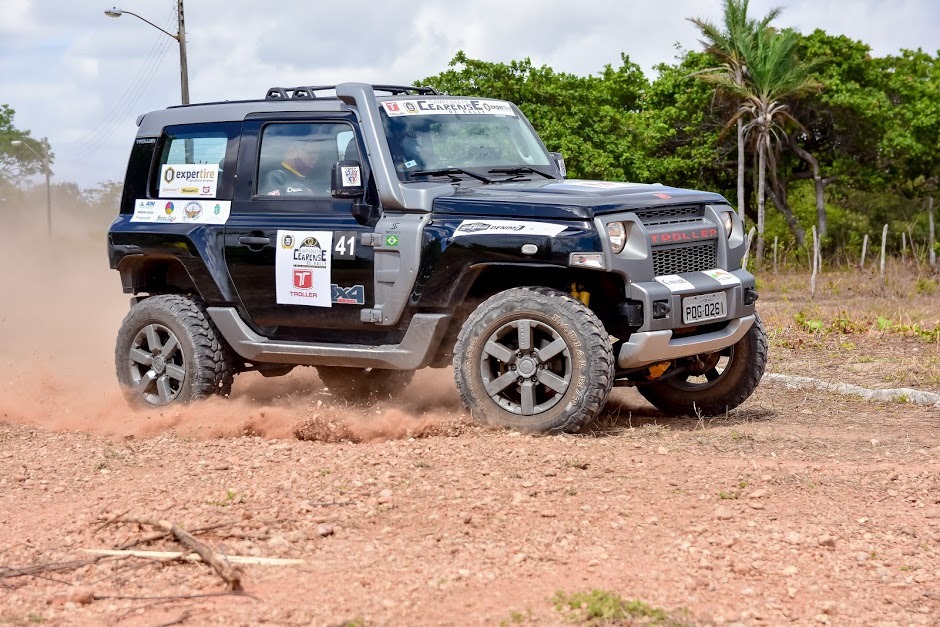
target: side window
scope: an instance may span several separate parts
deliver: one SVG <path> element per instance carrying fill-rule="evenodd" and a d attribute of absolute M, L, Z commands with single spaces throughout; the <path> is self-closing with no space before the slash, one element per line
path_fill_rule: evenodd
<path fill-rule="evenodd" d="M 204 198 L 231 199 L 234 183 L 234 169 L 240 126 L 236 123 L 215 123 L 211 124 L 189 125 L 166 127 L 160 142 L 159 156 L 151 183 L 151 196 L 159 198 Z"/>
<path fill-rule="evenodd" d="M 348 146 L 355 136 L 349 125 L 342 123 L 272 123 L 266 125 L 262 131 L 256 181 L 258 181 L 257 195 L 286 198 L 331 198 L 331 171 L 334 164 L 348 155 Z"/>

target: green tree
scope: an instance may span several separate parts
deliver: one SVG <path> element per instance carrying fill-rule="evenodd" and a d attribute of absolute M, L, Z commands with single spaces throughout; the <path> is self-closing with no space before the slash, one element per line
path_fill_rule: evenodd
<path fill-rule="evenodd" d="M 811 76 L 812 66 L 800 61 L 796 54 L 799 35 L 791 30 L 777 31 L 766 29 L 758 32 L 747 52 L 748 70 L 744 84 L 739 85 L 725 72 L 704 73 L 700 76 L 741 99 L 742 103 L 732 119 L 746 118 L 745 132 L 754 132 L 758 158 L 757 207 L 757 233 L 756 258 L 758 265 L 763 261 L 765 214 L 766 181 L 769 159 L 772 176 L 776 176 L 775 143 L 785 131 L 786 122 L 799 123 L 790 112 L 786 101 L 817 89 L 821 85 Z M 793 215 L 785 216 L 792 228 L 798 226 Z M 794 234 L 800 237 L 797 229 Z"/>
<path fill-rule="evenodd" d="M 612 180 L 635 180 L 642 170 L 643 161 L 637 147 L 642 143 L 642 130 L 638 123 L 640 101 L 648 83 L 640 68 L 623 55 L 620 67 L 607 66 L 596 76 L 583 77 L 555 71 L 547 66 L 535 67 L 528 58 L 508 63 L 482 61 L 471 58 L 461 51 L 449 62 L 449 69 L 414 84 L 430 85 L 445 93 L 505 99 L 516 103 L 536 129 L 549 149 L 564 152 L 571 176 Z"/>
<path fill-rule="evenodd" d="M 703 71 L 708 74 L 720 72 L 726 73 L 735 84 L 743 88 L 748 72 L 748 56 L 754 47 L 757 33 L 766 30 L 770 24 L 781 12 L 781 8 L 773 8 L 766 16 L 759 20 L 755 20 L 748 17 L 749 0 L 725 0 L 723 11 L 723 22 L 720 26 L 699 18 L 688 18 L 691 22 L 697 26 L 703 38 L 702 43 L 707 53 L 717 59 L 722 65 Z M 739 215 L 743 221 L 745 212 L 745 128 L 743 116 L 738 115 L 736 119 L 737 133 L 737 199 Z"/>
<path fill-rule="evenodd" d="M 18 130 L 14 125 L 15 110 L 4 104 L 0 106 L 0 183 L 6 183 L 10 185 L 16 185 L 21 183 L 30 176 L 43 172 L 43 159 L 35 153 L 43 154 L 40 147 L 41 142 L 31 137 L 29 131 Z M 49 154 L 50 163 L 54 162 L 54 153 Z M 15 146 L 13 142 L 23 142 Z M 34 150 L 29 150 L 32 145 Z"/>

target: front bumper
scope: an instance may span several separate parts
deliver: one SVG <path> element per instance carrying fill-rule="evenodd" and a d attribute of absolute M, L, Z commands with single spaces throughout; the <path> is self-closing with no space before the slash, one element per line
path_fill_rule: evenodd
<path fill-rule="evenodd" d="M 635 368 L 654 363 L 700 354 L 714 352 L 736 343 L 743 338 L 755 321 L 755 315 L 750 315 L 732 320 L 722 329 L 698 335 L 673 338 L 673 331 L 669 330 L 638 332 L 632 334 L 628 340 L 623 343 L 617 356 L 617 368 L 626 369 Z"/>
<path fill-rule="evenodd" d="M 644 312 L 642 325 L 625 340 L 617 356 L 619 369 L 637 368 L 648 364 L 717 351 L 736 343 L 747 333 L 754 321 L 756 311 L 755 302 L 757 297 L 754 276 L 745 270 L 740 269 L 730 273 L 717 271 L 690 272 L 671 277 L 660 277 L 665 283 L 658 281 L 628 283 L 627 292 L 629 300 L 640 303 Z M 682 305 L 684 297 L 723 292 L 726 298 L 726 312 L 723 318 L 690 325 L 683 322 Z M 674 337 L 680 329 L 682 337 Z M 698 327 L 703 331 L 696 333 Z"/>

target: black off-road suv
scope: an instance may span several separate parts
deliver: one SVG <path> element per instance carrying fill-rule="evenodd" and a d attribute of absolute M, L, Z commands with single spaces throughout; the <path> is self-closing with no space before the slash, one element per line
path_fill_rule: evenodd
<path fill-rule="evenodd" d="M 315 366 L 329 390 L 354 398 L 391 395 L 404 389 L 417 368 L 453 366 L 459 395 L 477 420 L 531 432 L 574 432 L 600 411 L 613 385 L 634 386 L 662 412 L 716 414 L 737 406 L 753 392 L 764 371 L 768 343 L 755 309 L 755 277 L 740 268 L 745 238 L 740 220 L 722 195 L 655 185 L 566 179 L 562 155 L 548 152 L 518 107 L 505 101 L 438 95 L 433 89 L 348 83 L 326 87 L 271 88 L 264 99 L 173 107 L 143 115 L 130 157 L 120 212 L 109 230 L 109 258 L 133 304 L 118 333 L 116 372 L 130 399 L 158 406 L 230 391 L 235 373 L 254 369 L 268 376 L 284 375 L 297 365 Z"/>

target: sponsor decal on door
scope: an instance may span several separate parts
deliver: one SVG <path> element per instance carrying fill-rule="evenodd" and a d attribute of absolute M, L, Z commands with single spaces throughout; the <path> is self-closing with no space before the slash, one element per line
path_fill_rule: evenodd
<path fill-rule="evenodd" d="M 278 245 L 276 249 L 276 291 L 278 304 L 290 304 L 323 307 L 331 307 L 333 302 L 331 284 L 331 256 L 333 233 L 328 231 L 294 231 L 278 230 L 277 235 Z"/>

